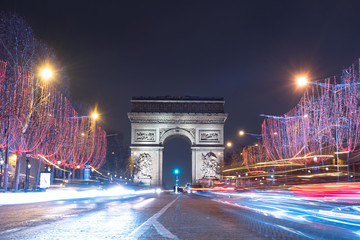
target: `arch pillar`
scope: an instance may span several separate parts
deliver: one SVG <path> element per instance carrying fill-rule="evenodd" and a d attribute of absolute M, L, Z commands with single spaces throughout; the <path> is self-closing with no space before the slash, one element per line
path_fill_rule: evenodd
<path fill-rule="evenodd" d="M 220 166 L 223 160 L 224 150 L 224 146 L 195 146 L 191 148 L 192 152 L 192 182 L 196 182 L 200 179 L 204 179 L 205 178 L 209 179 L 220 178 Z"/>
<path fill-rule="evenodd" d="M 163 146 L 130 146 L 131 151 L 131 155 L 133 159 L 134 163 L 134 170 L 133 174 L 134 178 L 134 182 L 152 186 L 160 186 L 162 182 L 162 176 Z"/>

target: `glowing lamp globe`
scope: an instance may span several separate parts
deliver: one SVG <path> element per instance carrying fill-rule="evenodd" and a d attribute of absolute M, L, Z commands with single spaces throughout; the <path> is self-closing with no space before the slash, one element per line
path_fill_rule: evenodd
<path fill-rule="evenodd" d="M 50 68 L 46 67 L 47 68 L 42 69 L 40 73 L 42 78 L 45 80 L 47 80 L 51 78 L 53 74 Z"/>
<path fill-rule="evenodd" d="M 98 118 L 98 114 L 95 112 L 91 115 L 94 120 L 96 120 Z"/>
<path fill-rule="evenodd" d="M 298 76 L 297 81 L 298 86 L 303 86 L 307 85 L 308 81 L 306 77 L 299 77 Z"/>

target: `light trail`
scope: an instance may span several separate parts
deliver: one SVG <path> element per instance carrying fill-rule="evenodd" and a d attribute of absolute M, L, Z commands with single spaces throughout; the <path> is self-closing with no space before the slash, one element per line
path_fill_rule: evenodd
<path fill-rule="evenodd" d="M 322 234 L 338 236 L 342 239 L 356 239 L 360 237 L 360 209 L 359 196 L 360 192 L 356 195 L 349 198 L 345 198 L 341 195 L 338 197 L 325 197 L 319 198 L 294 195 L 289 191 L 264 190 L 262 191 L 253 191 L 238 193 L 209 192 L 204 194 L 209 197 L 215 197 L 214 200 L 223 203 L 249 211 L 245 216 L 255 216 L 250 213 L 259 215 L 256 218 L 259 224 L 276 226 L 287 231 L 292 231 L 297 234 L 303 234 L 311 238 L 316 238 Z M 271 217 L 280 221 L 276 220 L 271 220 Z M 356 197 L 358 201 L 355 201 Z"/>
<path fill-rule="evenodd" d="M 18 193 L 14 193 L 0 194 L 0 205 L 7 205 L 26 204 L 44 202 L 65 200 L 80 199 L 88 199 L 106 197 L 119 197 L 123 198 L 143 195 L 155 193 L 159 192 L 157 189 L 139 190 L 137 191 L 120 187 L 115 187 L 107 190 L 92 190 L 78 191 L 70 189 L 60 190 L 52 190 L 45 192 L 36 192 Z"/>

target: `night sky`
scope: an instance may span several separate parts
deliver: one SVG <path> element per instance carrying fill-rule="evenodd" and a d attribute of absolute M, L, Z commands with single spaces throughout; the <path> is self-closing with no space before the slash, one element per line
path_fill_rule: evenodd
<path fill-rule="evenodd" d="M 15 11 L 26 18 L 33 28 L 38 38 L 50 45 L 64 65 L 71 80 L 71 93 L 74 99 L 93 105 L 98 104 L 103 126 L 107 131 L 123 132 L 125 144 L 130 144 L 130 123 L 126 114 L 130 109 L 130 100 L 132 96 L 180 96 L 225 97 L 225 109 L 229 116 L 225 126 L 225 139 L 233 141 L 237 146 L 251 142 L 251 137 L 239 138 L 236 134 L 240 128 L 253 133 L 260 133 L 263 118 L 258 115 L 262 113 L 275 115 L 287 112 L 297 103 L 303 92 L 294 85 L 294 75 L 307 72 L 314 80 L 340 73 L 343 68 L 348 66 L 360 56 L 360 29 L 359 16 L 360 2 L 343 0 L 305 1 L 171 1 L 81 1 L 77 0 L 67 1 L 6 1 L 0 0 L 0 10 Z"/>

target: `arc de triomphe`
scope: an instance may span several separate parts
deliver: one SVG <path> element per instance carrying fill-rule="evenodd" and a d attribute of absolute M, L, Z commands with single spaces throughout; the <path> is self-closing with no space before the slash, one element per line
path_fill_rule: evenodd
<path fill-rule="evenodd" d="M 134 181 L 143 183 L 149 185 L 162 185 L 163 146 L 167 139 L 176 136 L 184 137 L 191 143 L 192 157 L 192 183 L 202 178 L 220 178 L 220 164 L 223 159 L 224 143 L 224 124 L 228 115 L 224 111 L 224 98 L 218 98 L 175 97 L 133 97 L 131 101 L 131 112 L 127 113 L 131 124 L 131 155 L 134 161 Z"/>

